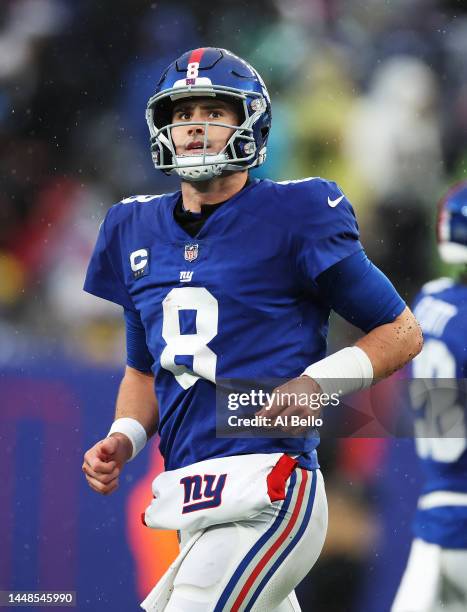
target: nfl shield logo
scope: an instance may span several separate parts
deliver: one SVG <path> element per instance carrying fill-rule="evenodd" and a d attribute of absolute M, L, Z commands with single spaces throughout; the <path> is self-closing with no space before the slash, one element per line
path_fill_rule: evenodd
<path fill-rule="evenodd" d="M 186 244 L 185 246 L 184 255 L 184 259 L 189 262 L 191 262 L 195 260 L 198 256 L 198 244 Z"/>

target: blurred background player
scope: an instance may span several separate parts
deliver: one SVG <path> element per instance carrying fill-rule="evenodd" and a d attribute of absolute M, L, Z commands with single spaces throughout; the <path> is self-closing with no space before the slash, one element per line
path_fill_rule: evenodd
<path fill-rule="evenodd" d="M 414 380 L 411 389 L 411 402 L 415 412 L 416 449 L 425 478 L 414 522 L 414 539 L 405 572 L 391 612 L 432 612 L 440 610 L 458 612 L 467 611 L 467 435 L 466 422 L 467 330 L 467 180 L 453 187 L 439 204 L 437 230 L 439 255 L 445 263 L 462 265 L 458 279 L 442 278 L 426 283 L 415 299 L 414 312 L 424 332 L 424 348 L 411 365 Z"/>
<path fill-rule="evenodd" d="M 299 610 L 293 590 L 317 560 L 324 541 L 327 522 L 326 498 L 316 452 L 319 435 L 287 437 L 254 436 L 239 438 L 216 436 L 216 384 L 223 379 L 257 380 L 273 378 L 287 381 L 276 390 L 279 397 L 260 413 L 272 419 L 279 415 L 310 414 L 308 407 L 294 403 L 292 394 L 333 393 L 345 394 L 365 388 L 399 369 L 421 350 L 422 339 L 416 320 L 387 278 L 368 260 L 359 240 L 358 228 L 351 204 L 334 182 L 318 178 L 278 182 L 248 178 L 248 170 L 264 163 L 271 124 L 271 104 L 266 86 L 254 68 L 227 50 L 207 47 L 186 52 L 164 70 L 146 109 L 155 168 L 181 178 L 181 190 L 171 194 L 128 197 L 110 209 L 103 223 L 86 277 L 85 291 L 124 306 L 127 332 L 128 363 L 117 400 L 116 417 L 108 436 L 85 453 L 83 468 L 90 487 L 105 495 L 116 490 L 124 463 L 135 456 L 157 429 L 166 470 L 152 486 L 156 498 L 144 515 L 147 526 L 181 531 L 181 554 L 143 604 L 144 609 L 199 612 L 252 609 Z M 331 308 L 365 332 L 355 344 L 326 357 L 326 339 Z M 269 499 L 257 505 L 267 474 Z M 244 478 L 259 485 L 244 496 Z M 282 484 L 277 494 L 270 485 L 277 477 Z"/>

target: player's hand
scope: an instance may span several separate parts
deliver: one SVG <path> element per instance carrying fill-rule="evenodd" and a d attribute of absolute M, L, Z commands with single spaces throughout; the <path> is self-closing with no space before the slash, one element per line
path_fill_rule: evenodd
<path fill-rule="evenodd" d="M 113 492 L 118 488 L 120 472 L 126 462 L 131 457 L 132 447 L 130 440 L 124 434 L 116 433 L 98 442 L 85 453 L 82 468 L 89 486 L 94 490 L 100 494 L 107 495 Z"/>
<path fill-rule="evenodd" d="M 318 419 L 320 413 L 319 396 L 322 392 L 321 388 L 316 381 L 305 375 L 293 379 L 274 389 L 272 394 L 273 400 L 268 406 L 264 406 L 256 415 L 270 418 L 273 422 L 277 416 L 286 417 L 285 421 L 290 425 L 275 427 L 286 432 L 299 435 L 311 430 L 310 426 L 291 425 L 291 416 L 296 416 L 300 418 L 306 418 L 311 415 Z"/>

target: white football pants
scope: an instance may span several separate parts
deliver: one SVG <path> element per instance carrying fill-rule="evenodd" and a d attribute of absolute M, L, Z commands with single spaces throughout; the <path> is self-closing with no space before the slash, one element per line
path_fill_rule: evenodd
<path fill-rule="evenodd" d="M 467 612 L 467 550 L 444 549 L 437 545 L 426 542 L 420 539 L 415 539 L 412 544 L 407 566 L 394 602 L 390 612 Z"/>
<path fill-rule="evenodd" d="M 254 519 L 212 526 L 196 533 L 182 533 L 180 555 L 155 588 L 141 605 L 147 612 L 234 612 L 238 611 L 299 612 L 300 608 L 294 590 L 316 562 L 324 543 L 327 526 L 327 505 L 322 475 L 319 470 L 311 471 L 296 468 L 289 481 L 285 500 L 274 504 Z"/>

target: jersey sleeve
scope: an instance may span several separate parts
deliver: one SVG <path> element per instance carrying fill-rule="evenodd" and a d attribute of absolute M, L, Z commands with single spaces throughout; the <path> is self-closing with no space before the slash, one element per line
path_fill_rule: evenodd
<path fill-rule="evenodd" d="M 123 280 L 123 274 L 121 268 L 121 257 L 118 243 L 110 244 L 108 240 L 110 209 L 100 227 L 96 244 L 88 266 L 84 286 L 85 291 L 94 295 L 113 302 L 122 306 L 127 309 L 131 310 L 135 309 L 134 305 Z"/>
<path fill-rule="evenodd" d="M 127 364 L 133 368 L 143 372 L 150 372 L 153 364 L 154 360 L 147 346 L 145 330 L 139 313 L 132 310 L 124 309 L 125 324 L 126 332 Z"/>
<path fill-rule="evenodd" d="M 343 259 L 361 250 L 362 246 L 359 240 L 359 231 L 356 217 L 352 205 L 336 183 L 322 179 L 313 179 L 303 184 L 298 195 L 298 205 L 299 217 L 296 221 L 298 240 L 298 258 L 299 264 L 307 279 L 314 282 L 320 274 Z"/>
<path fill-rule="evenodd" d="M 331 308 L 349 322 L 358 327 L 367 333 L 378 326 L 392 322 L 402 313 L 406 305 L 390 281 L 367 257 L 364 251 L 362 250 L 342 260 L 321 274 L 316 280 L 321 293 Z"/>

